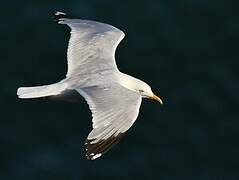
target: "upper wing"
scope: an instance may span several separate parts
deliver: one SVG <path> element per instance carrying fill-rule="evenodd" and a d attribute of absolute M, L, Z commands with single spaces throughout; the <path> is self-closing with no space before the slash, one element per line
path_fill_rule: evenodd
<path fill-rule="evenodd" d="M 88 136 L 86 142 L 86 154 L 87 158 L 92 160 L 98 158 L 104 153 L 108 151 L 113 145 L 117 143 L 125 132 L 132 126 L 138 115 L 141 102 L 141 96 L 135 92 L 129 90 L 125 88 L 118 84 L 111 85 L 103 87 L 95 86 L 81 89 L 76 89 L 86 100 L 91 110 L 93 119 L 93 129 Z"/>
<path fill-rule="evenodd" d="M 98 22 L 86 20 L 63 18 L 67 16 L 63 13 L 58 12 L 54 15 L 58 20 L 58 24 L 67 24 L 71 29 L 71 35 L 68 47 L 67 55 L 68 61 L 68 68 L 67 77 L 71 76 L 75 74 L 85 74 L 85 73 L 89 74 L 106 70 L 118 69 L 117 68 L 114 55 L 115 55 L 115 51 L 117 47 L 120 42 L 124 37 L 124 33 L 120 30 L 110 25 Z"/>

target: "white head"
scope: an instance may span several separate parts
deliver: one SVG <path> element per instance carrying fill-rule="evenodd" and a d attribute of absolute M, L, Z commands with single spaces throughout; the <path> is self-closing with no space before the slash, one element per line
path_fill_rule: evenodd
<path fill-rule="evenodd" d="M 146 83 L 140 80 L 137 80 L 135 85 L 135 91 L 137 91 L 142 97 L 143 98 L 147 98 L 155 100 L 161 103 L 162 104 L 163 104 L 162 100 L 157 96 L 153 94 L 155 93 L 153 93 L 151 87 Z"/>
<path fill-rule="evenodd" d="M 143 97 L 141 98 L 147 98 L 155 100 L 161 103 L 162 104 L 163 104 L 162 100 L 152 92 L 151 87 L 146 83 L 140 80 L 133 77 L 126 75 L 128 76 L 124 76 L 124 78 L 122 80 L 121 84 L 125 87 L 138 93 Z"/>

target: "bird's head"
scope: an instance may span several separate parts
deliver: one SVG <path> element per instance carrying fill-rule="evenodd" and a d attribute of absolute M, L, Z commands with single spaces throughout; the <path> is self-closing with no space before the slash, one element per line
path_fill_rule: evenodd
<path fill-rule="evenodd" d="M 120 80 L 122 85 L 127 88 L 140 94 L 142 98 L 146 98 L 154 100 L 160 102 L 162 104 L 163 104 L 162 100 L 152 92 L 151 88 L 148 84 L 143 81 L 128 75 L 121 73 Z"/>
<path fill-rule="evenodd" d="M 137 84 L 137 86 L 135 90 L 144 98 L 146 98 L 154 100 L 160 102 L 162 104 L 163 104 L 162 99 L 154 94 L 152 91 L 151 87 L 146 83 L 142 81 L 139 81 Z"/>

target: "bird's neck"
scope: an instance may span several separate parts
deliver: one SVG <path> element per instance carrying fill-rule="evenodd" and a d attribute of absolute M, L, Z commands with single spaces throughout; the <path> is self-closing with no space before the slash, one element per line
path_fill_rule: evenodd
<path fill-rule="evenodd" d="M 131 90 L 133 91 L 137 91 L 138 88 L 137 85 L 138 84 L 142 81 L 138 79 L 126 74 L 122 73 L 120 74 L 120 78 L 119 81 L 120 79 L 120 84 L 126 88 Z"/>

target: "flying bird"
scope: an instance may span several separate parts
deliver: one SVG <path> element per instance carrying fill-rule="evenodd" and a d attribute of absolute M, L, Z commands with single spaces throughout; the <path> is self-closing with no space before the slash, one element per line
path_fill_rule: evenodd
<path fill-rule="evenodd" d="M 18 97 L 23 99 L 28 98 L 55 97 L 67 97 L 73 91 L 84 97 L 87 102 L 92 113 L 92 130 L 89 134 L 85 142 L 87 159 L 93 160 L 99 157 L 106 152 L 121 139 L 126 132 L 134 123 L 138 115 L 142 98 L 147 98 L 155 100 L 162 104 L 162 100 L 152 92 L 151 87 L 143 81 L 121 72 L 118 69 L 115 60 L 115 52 L 118 45 L 125 36 L 125 33 L 111 25 L 95 21 L 69 18 L 64 12 L 57 12 L 53 15 L 59 24 L 65 24 L 69 26 L 71 30 L 71 35 L 67 51 L 67 59 L 68 69 L 65 79 L 53 84 L 33 87 L 22 87 L 18 88 L 17 93 Z"/>

